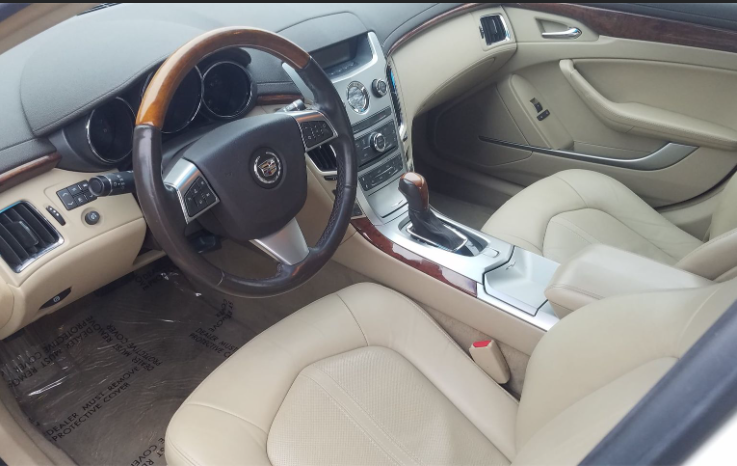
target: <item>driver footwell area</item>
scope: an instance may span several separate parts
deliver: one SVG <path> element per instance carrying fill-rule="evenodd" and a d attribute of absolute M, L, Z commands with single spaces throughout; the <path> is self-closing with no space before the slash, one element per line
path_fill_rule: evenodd
<path fill-rule="evenodd" d="M 285 296 L 263 300 L 235 300 L 221 296 L 204 296 L 196 292 L 169 261 L 162 260 L 64 308 L 56 313 L 45 317 L 0 343 L 0 373 L 17 400 L 22 411 L 43 435 L 79 465 L 116 465 L 149 466 L 166 464 L 164 436 L 169 420 L 180 405 L 202 380 L 245 343 L 286 314 L 297 310 L 293 304 L 311 301 L 320 296 L 294 296 L 300 289 Z M 354 281 L 342 266 L 331 262 L 302 294 L 327 294 Z"/>

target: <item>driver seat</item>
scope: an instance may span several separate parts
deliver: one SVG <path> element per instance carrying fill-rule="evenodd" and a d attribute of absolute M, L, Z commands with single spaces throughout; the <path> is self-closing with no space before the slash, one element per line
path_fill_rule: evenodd
<path fill-rule="evenodd" d="M 561 321 L 541 340 L 530 359 L 522 398 L 519 403 L 485 374 L 419 306 L 400 294 L 374 284 L 358 284 L 328 296 L 291 315 L 253 339 L 214 371 L 181 406 L 167 427 L 166 456 L 170 465 L 238 464 L 288 466 L 296 465 L 485 464 L 578 464 L 723 313 L 737 297 L 735 280 L 704 288 L 624 296 L 597 301 Z"/>

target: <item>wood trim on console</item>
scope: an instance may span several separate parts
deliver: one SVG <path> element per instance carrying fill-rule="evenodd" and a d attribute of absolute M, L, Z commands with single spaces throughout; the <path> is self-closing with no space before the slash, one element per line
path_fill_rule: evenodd
<path fill-rule="evenodd" d="M 287 105 L 299 99 L 304 98 L 299 94 L 269 94 L 265 95 L 258 95 L 257 100 L 257 105 Z"/>
<path fill-rule="evenodd" d="M 679 21 L 605 9 L 594 6 L 586 6 L 574 4 L 556 3 L 511 3 L 504 6 L 515 7 L 554 14 L 571 18 L 581 22 L 599 34 L 607 36 L 629 39 L 664 43 L 733 52 L 737 52 L 737 32 L 701 25 Z"/>
<path fill-rule="evenodd" d="M 3 192 L 24 182 L 30 179 L 40 175 L 55 168 L 58 163 L 61 159 L 61 155 L 57 153 L 53 153 L 41 157 L 0 174 L 0 192 Z"/>
<path fill-rule="evenodd" d="M 391 241 L 375 228 L 375 227 L 366 217 L 354 219 L 351 222 L 352 226 L 365 238 L 372 244 L 383 252 L 400 261 L 432 277 L 465 293 L 475 297 L 477 296 L 477 283 L 474 281 L 458 273 L 420 256 Z"/>
<path fill-rule="evenodd" d="M 392 44 L 386 55 L 390 56 L 395 50 L 418 34 L 438 24 L 439 23 L 465 12 L 479 7 L 485 5 L 482 3 L 466 3 L 438 15 L 428 20 L 409 31 L 403 35 Z"/>

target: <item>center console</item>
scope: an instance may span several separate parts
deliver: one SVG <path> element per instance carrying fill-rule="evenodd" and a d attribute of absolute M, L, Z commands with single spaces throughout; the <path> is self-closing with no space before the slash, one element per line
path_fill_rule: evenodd
<path fill-rule="evenodd" d="M 499 309 L 543 330 L 547 330 L 559 320 L 543 293 L 557 268 L 558 264 L 458 223 L 436 212 L 432 212 L 451 239 L 456 234 L 460 248 L 446 248 L 419 233 L 410 220 L 408 201 L 400 190 L 400 178 L 407 173 L 408 165 L 398 96 L 394 81 L 376 35 L 371 32 L 311 53 L 331 79 L 344 101 L 353 130 L 359 166 L 358 177 L 359 184 L 354 211 L 353 226 L 372 243 L 389 254 Z M 326 182 L 334 181 L 337 175 L 334 152 L 329 147 L 323 146 L 308 153 L 308 164 Z M 312 95 L 292 69 L 284 66 L 308 102 Z"/>

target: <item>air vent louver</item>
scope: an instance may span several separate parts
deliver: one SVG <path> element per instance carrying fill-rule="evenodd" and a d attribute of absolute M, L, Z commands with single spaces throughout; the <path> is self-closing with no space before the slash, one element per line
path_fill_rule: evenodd
<path fill-rule="evenodd" d="M 481 23 L 481 35 L 485 40 L 487 45 L 502 41 L 506 39 L 508 35 L 508 33 L 503 20 L 501 16 L 497 15 L 482 17 L 480 21 Z"/>
<path fill-rule="evenodd" d="M 335 153 L 330 145 L 326 144 L 318 147 L 308 152 L 309 156 L 317 168 L 322 172 L 329 172 L 337 170 L 337 165 Z"/>
<path fill-rule="evenodd" d="M 0 257 L 17 273 L 21 271 L 36 258 L 49 251 L 61 243 L 59 233 L 29 204 L 25 202 L 20 202 L 0 211 Z"/>
<path fill-rule="evenodd" d="M 391 67 L 387 67 L 387 77 L 389 82 L 391 99 L 394 106 L 395 113 L 400 130 L 400 133 L 403 132 L 404 126 L 404 121 L 403 116 L 396 85 L 395 78 L 393 71 Z"/>

